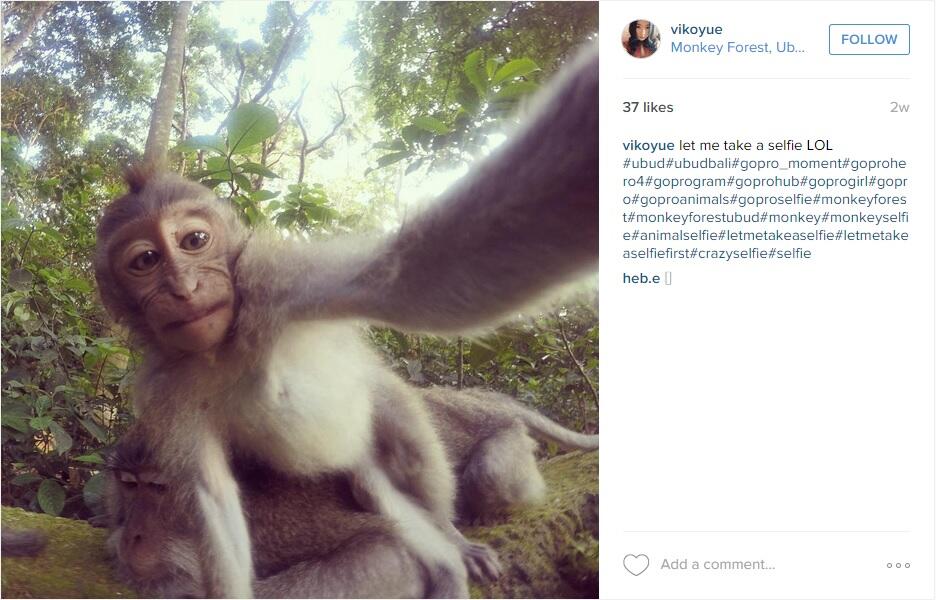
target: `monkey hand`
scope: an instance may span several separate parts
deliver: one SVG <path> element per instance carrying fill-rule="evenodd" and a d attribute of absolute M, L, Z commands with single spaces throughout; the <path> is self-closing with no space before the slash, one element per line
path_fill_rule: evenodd
<path fill-rule="evenodd" d="M 496 553 L 490 546 L 480 543 L 470 542 L 466 542 L 461 549 L 462 557 L 470 577 L 476 581 L 492 581 L 497 579 L 501 574 L 501 567 Z"/>

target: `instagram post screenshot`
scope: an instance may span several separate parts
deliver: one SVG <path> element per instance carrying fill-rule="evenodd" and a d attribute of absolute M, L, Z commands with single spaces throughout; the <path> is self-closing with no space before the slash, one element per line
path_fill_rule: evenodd
<path fill-rule="evenodd" d="M 3 598 L 610 598 L 660 600 L 936 600 L 936 252 L 933 1 L 367 2 L 313 0 L 182 2 L 3 1 L 0 176 L 0 377 Z"/>
<path fill-rule="evenodd" d="M 602 346 L 601 597 L 669 599 L 928 599 L 934 597 L 934 416 L 933 2 L 623 2 L 601 4 L 601 260 Z"/>

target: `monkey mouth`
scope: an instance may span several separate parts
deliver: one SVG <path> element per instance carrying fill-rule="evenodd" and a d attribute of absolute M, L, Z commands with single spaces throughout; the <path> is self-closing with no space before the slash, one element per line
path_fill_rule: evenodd
<path fill-rule="evenodd" d="M 164 330 L 173 330 L 181 328 L 210 316 L 225 307 L 229 303 L 225 300 L 221 300 L 215 304 L 203 309 L 191 313 L 183 319 L 170 322 L 164 326 Z"/>

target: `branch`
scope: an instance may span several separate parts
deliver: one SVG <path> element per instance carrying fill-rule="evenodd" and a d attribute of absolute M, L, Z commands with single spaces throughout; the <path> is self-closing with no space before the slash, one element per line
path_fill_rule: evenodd
<path fill-rule="evenodd" d="M 254 96 L 250 102 L 257 103 L 262 99 L 272 90 L 274 82 L 278 79 L 284 69 L 284 65 L 285 59 L 291 48 L 294 40 L 305 20 L 319 2 L 315 0 L 302 15 L 296 16 L 294 11 L 291 5 L 287 4 L 287 7 L 292 24 L 281 48 L 275 60 L 268 77 L 259 91 Z"/>
<path fill-rule="evenodd" d="M 308 81 L 303 88 L 300 94 L 290 107 L 285 117 L 280 122 L 279 128 L 269 143 L 269 150 L 272 151 L 277 146 L 279 141 L 285 130 L 285 126 L 302 103 L 307 89 L 312 81 Z"/>
<path fill-rule="evenodd" d="M 303 139 L 299 155 L 299 170 L 296 183 L 299 184 L 303 183 L 305 168 L 305 160 L 308 153 L 306 151 L 308 144 L 308 136 L 300 115 L 298 114 L 294 117 L 301 132 Z"/>
<path fill-rule="evenodd" d="M 21 48 L 35 29 L 39 22 L 46 12 L 56 4 L 56 2 L 36 2 L 31 5 L 32 12 L 28 16 L 24 18 L 20 32 L 13 37 L 10 41 L 2 45 L 2 58 L 0 58 L 0 68 L 4 69 L 15 61 Z"/>
<path fill-rule="evenodd" d="M 597 390 L 585 370 L 583 365 L 575 356 L 573 352 L 569 341 L 563 326 L 563 320 L 556 312 L 554 315 L 557 320 L 559 329 L 560 336 L 563 342 L 566 351 L 572 361 L 580 374 L 583 378 L 593 398 L 596 409 L 599 407 L 599 402 Z M 583 421 L 584 423 L 584 414 Z"/>
<path fill-rule="evenodd" d="M 339 91 L 337 88 L 333 88 L 336 94 L 339 104 L 341 115 L 338 121 L 333 126 L 330 132 L 323 137 L 317 142 L 304 151 L 307 154 L 320 149 L 324 146 L 326 142 L 334 136 L 345 121 L 347 117 L 347 115 L 342 95 L 351 89 L 362 86 L 357 85 L 353 85 Z"/>
<path fill-rule="evenodd" d="M 236 50 L 236 58 L 240 67 L 240 71 L 236 85 L 235 94 L 232 104 L 232 110 L 238 106 L 240 102 L 241 91 L 246 70 L 246 65 L 239 45 Z"/>

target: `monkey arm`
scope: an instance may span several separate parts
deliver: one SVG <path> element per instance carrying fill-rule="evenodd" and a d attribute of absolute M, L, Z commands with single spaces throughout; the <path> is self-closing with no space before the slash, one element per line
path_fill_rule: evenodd
<path fill-rule="evenodd" d="M 598 53 L 592 52 L 578 58 L 560 78 L 531 122 L 430 208 L 404 225 L 396 238 L 389 241 L 377 259 L 365 267 L 344 290 L 347 313 L 410 330 L 446 332 L 481 326 L 503 317 L 547 288 L 596 263 L 598 246 Z"/>
<path fill-rule="evenodd" d="M 350 473 L 353 495 L 362 507 L 395 521 L 401 538 L 408 550 L 426 570 L 429 587 L 427 598 L 468 598 L 468 593 L 466 568 L 459 549 L 439 527 L 431 515 L 396 488 L 385 472 L 372 457 L 368 457 Z"/>
<path fill-rule="evenodd" d="M 432 206 L 410 219 L 397 234 L 383 241 L 339 240 L 323 244 L 282 241 L 255 235 L 238 261 L 236 280 L 255 316 L 261 323 L 254 327 L 268 331 L 273 319 L 355 318 L 388 324 L 402 329 L 445 333 L 486 326 L 504 317 L 545 290 L 596 264 L 598 245 L 598 54 L 592 49 L 568 65 L 525 127 L 520 130 Z"/>
<path fill-rule="evenodd" d="M 239 490 L 220 442 L 215 435 L 208 432 L 200 444 L 198 461 L 199 473 L 196 484 L 196 499 L 204 521 L 204 550 L 201 555 L 202 568 L 209 597 L 242 598 L 252 598 L 253 567 L 249 534 L 246 519 L 241 506 Z"/>

